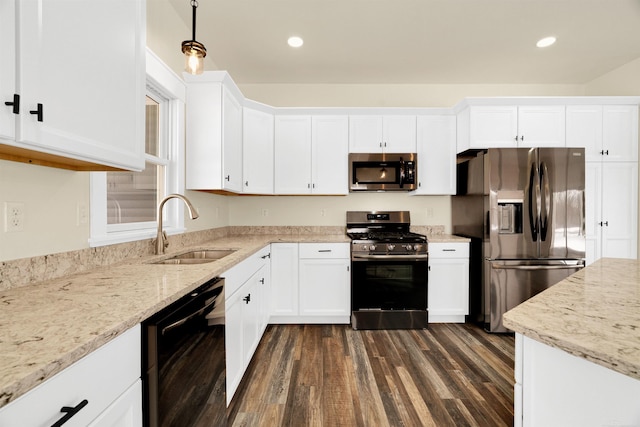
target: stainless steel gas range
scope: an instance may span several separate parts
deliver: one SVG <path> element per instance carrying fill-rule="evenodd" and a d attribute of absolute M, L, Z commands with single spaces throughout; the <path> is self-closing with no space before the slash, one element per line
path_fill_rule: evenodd
<path fill-rule="evenodd" d="M 354 329 L 422 329 L 428 327 L 428 309 L 427 300 L 428 278 L 428 245 L 426 236 L 410 232 L 410 215 L 408 211 L 348 211 L 347 216 L 347 234 L 352 239 L 351 250 L 351 295 L 352 307 L 351 324 Z"/>

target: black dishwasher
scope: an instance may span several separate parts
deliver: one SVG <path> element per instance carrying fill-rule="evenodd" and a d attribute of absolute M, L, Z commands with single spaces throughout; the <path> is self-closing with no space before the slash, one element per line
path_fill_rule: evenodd
<path fill-rule="evenodd" d="M 186 427 L 199 425 L 216 426 L 226 426 L 224 295 L 224 279 L 216 277 L 143 322 L 143 346 L 142 350 L 144 423 L 145 427 Z"/>

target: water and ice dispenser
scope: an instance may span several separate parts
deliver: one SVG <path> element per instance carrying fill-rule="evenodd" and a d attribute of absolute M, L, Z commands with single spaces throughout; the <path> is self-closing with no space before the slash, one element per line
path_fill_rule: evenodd
<path fill-rule="evenodd" d="M 498 229 L 500 234 L 518 234 L 522 233 L 522 212 L 523 204 L 522 200 L 498 200 Z"/>

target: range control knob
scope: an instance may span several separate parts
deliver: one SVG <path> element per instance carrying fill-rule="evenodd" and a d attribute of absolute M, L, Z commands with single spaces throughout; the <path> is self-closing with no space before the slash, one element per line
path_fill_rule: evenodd
<path fill-rule="evenodd" d="M 415 245 L 414 246 L 414 250 L 416 251 L 420 251 L 422 249 L 422 245 L 417 244 Z"/>
<path fill-rule="evenodd" d="M 366 250 L 365 251 L 369 249 L 370 248 L 366 245 L 362 245 L 362 250 Z"/>
<path fill-rule="evenodd" d="M 370 245 L 369 248 L 370 251 L 375 251 L 376 249 L 376 245 Z"/>
<path fill-rule="evenodd" d="M 387 248 L 389 251 L 393 251 L 395 249 L 395 245 L 393 244 L 389 244 L 388 243 Z"/>

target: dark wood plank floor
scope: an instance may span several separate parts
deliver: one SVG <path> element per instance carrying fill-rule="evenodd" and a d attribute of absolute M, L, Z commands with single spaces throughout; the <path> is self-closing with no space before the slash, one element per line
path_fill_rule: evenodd
<path fill-rule="evenodd" d="M 348 325 L 269 325 L 228 411 L 228 426 L 454 426 L 511 426 L 513 422 L 513 384 L 514 336 L 487 334 L 476 326 L 467 324 L 431 324 L 428 330 L 353 331 Z"/>

